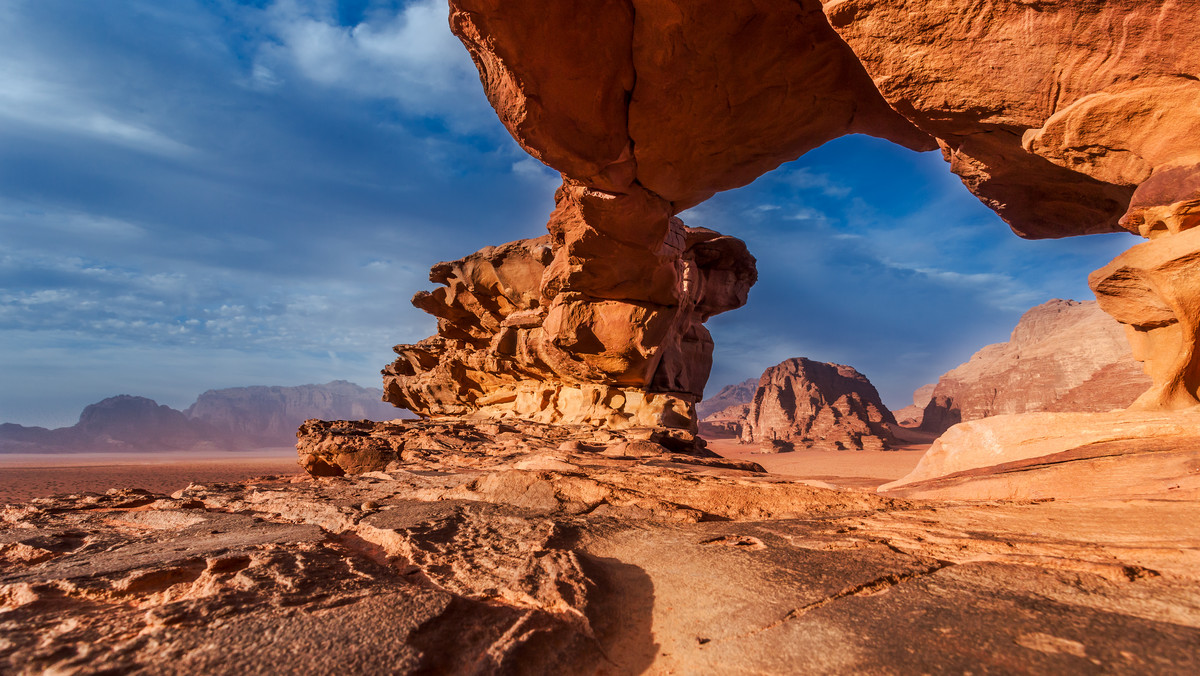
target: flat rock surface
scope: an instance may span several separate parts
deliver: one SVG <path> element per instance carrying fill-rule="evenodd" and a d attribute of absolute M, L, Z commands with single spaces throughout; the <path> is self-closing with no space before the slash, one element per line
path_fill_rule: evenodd
<path fill-rule="evenodd" d="M 813 487 L 754 472 L 646 457 L 613 457 L 574 449 L 528 457 L 489 467 L 415 462 L 351 477 L 277 479 L 191 486 L 170 496 L 130 490 L 39 499 L 0 510 L 0 670 L 9 673 L 564 673 L 892 673 L 980 671 L 1196 673 L 1200 630 L 1200 516 L 1194 500 L 921 502 Z"/>

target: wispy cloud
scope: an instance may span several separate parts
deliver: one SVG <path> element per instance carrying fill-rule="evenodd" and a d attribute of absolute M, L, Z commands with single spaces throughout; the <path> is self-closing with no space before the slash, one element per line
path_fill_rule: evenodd
<path fill-rule="evenodd" d="M 817 172 L 807 167 L 802 166 L 784 169 L 780 175 L 778 180 L 800 190 L 808 190 L 817 191 L 828 197 L 843 198 L 850 196 L 852 192 L 851 188 L 836 181 L 827 174 Z"/>
<path fill-rule="evenodd" d="M 125 111 L 113 110 L 105 103 L 93 97 L 87 87 L 68 81 L 53 81 L 50 75 L 31 72 L 18 54 L 0 54 L 0 120 L 46 129 L 55 133 L 82 136 L 144 152 L 175 157 L 195 153 L 195 149 Z M 9 31 L 0 28 L 0 37 Z"/>
<path fill-rule="evenodd" d="M 278 0 L 266 11 L 266 26 L 275 41 L 261 46 L 253 71 L 260 86 L 274 86 L 290 75 L 297 75 L 326 88 L 365 97 L 392 100 L 412 114 L 439 116 L 464 127 L 478 126 L 482 117 L 494 115 L 482 99 L 478 75 L 466 51 L 449 31 L 447 3 L 437 0 L 422 0 L 407 5 L 399 12 L 372 12 L 356 25 L 344 26 L 336 22 L 335 3 L 327 0 Z"/>

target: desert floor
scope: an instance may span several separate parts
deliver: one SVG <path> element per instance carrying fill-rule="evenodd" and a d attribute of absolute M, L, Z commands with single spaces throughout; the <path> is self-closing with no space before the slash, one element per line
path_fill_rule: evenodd
<path fill-rule="evenodd" d="M 0 504 L 24 501 L 31 498 L 83 492 L 104 492 L 111 488 L 140 488 L 159 493 L 169 494 L 187 487 L 190 483 L 231 482 L 265 476 L 283 476 L 301 474 L 294 447 L 280 447 L 240 452 L 176 453 L 149 454 L 145 453 L 37 454 L 0 454 Z"/>
<path fill-rule="evenodd" d="M 0 454 L 0 504 L 24 501 L 31 498 L 82 492 L 104 492 L 111 488 L 140 488 L 168 495 L 193 483 L 231 482 L 265 476 L 300 475 L 294 448 L 280 447 L 241 452 L 138 454 L 133 453 L 51 454 Z M 732 439 L 709 440 L 709 448 L 725 457 L 757 462 L 770 472 L 800 479 L 815 485 L 855 490 L 873 490 L 880 485 L 903 476 L 913 469 L 928 446 L 910 446 L 893 452 L 802 450 L 779 454 L 764 454 L 755 446 L 742 445 Z"/>
<path fill-rule="evenodd" d="M 285 476 L 301 474 L 293 447 L 279 447 L 237 452 L 139 454 L 133 453 L 51 454 L 0 454 L 0 504 L 24 501 L 31 498 L 83 492 L 104 492 L 111 488 L 139 488 L 169 494 L 187 487 L 190 483 L 231 482 L 266 476 Z M 770 472 L 800 479 L 814 485 L 854 490 L 873 490 L 880 485 L 903 476 L 913 469 L 928 446 L 915 444 L 893 452 L 801 450 L 779 454 L 764 454 L 758 447 L 740 444 L 734 439 L 709 440 L 709 448 L 725 457 L 757 462 Z"/>
<path fill-rule="evenodd" d="M 903 477 L 913 469 L 928 448 L 928 444 L 906 446 L 895 451 L 847 451 L 801 450 L 784 453 L 763 453 L 758 446 L 740 444 L 734 439 L 709 439 L 708 448 L 726 458 L 757 462 L 770 472 L 802 480 L 809 484 L 855 490 L 874 490 L 880 485 Z"/>

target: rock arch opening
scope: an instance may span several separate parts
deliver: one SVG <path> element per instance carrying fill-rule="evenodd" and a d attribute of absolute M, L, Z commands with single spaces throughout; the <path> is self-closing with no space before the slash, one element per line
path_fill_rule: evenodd
<path fill-rule="evenodd" d="M 388 400 L 426 415 L 511 415 L 545 421 L 694 430 L 694 410 L 711 366 L 712 340 L 702 323 L 712 316 L 741 306 L 757 276 L 753 258 L 739 239 L 687 226 L 676 215 L 718 192 L 740 186 L 836 137 L 863 132 L 918 150 L 938 149 L 968 189 L 1009 223 L 1018 236 L 1037 239 L 1126 230 L 1148 235 L 1181 231 L 1194 225 L 1200 133 L 1200 85 L 1191 77 L 1200 61 L 1170 36 L 1185 34 L 1187 17 L 1149 5 L 1068 7 L 988 6 L 982 16 L 964 1 L 933 9 L 926 4 L 765 0 L 749 3 L 607 0 L 582 8 L 489 0 L 452 0 L 450 24 L 477 64 L 487 97 L 512 135 L 530 154 L 563 174 L 546 237 L 488 248 L 459 261 L 436 265 L 430 279 L 444 286 L 414 301 L 439 319 L 439 335 L 399 350 L 400 358 L 384 372 Z M 1123 59 L 1102 58 L 1092 46 L 1121 38 Z M 1065 21 L 1082 34 L 1069 44 L 1057 38 Z M 1186 375 L 1173 391 L 1195 398 Z M 1170 379 L 1195 366 L 1172 364 Z"/>

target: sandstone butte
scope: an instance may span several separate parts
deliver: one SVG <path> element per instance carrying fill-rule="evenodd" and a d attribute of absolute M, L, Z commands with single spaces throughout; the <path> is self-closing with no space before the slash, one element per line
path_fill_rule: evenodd
<path fill-rule="evenodd" d="M 818 362 L 804 358 L 793 358 L 766 369 L 744 403 L 736 403 L 703 419 L 702 425 L 713 430 L 736 434 L 744 444 L 759 444 L 762 449 L 778 452 L 802 448 L 830 450 L 885 450 L 897 444 L 893 431 L 896 421 L 868 379 L 850 366 Z M 724 391 L 727 399 L 745 394 L 740 385 Z"/>
<path fill-rule="evenodd" d="M 301 463 L 320 480 L 189 487 L 170 497 L 127 491 L 36 500 L 0 511 L 0 661 L 14 673 L 286 671 L 392 673 L 1096 673 L 1197 673 L 1200 669 L 1200 472 L 1200 352 L 1200 63 L 1193 1 L 1139 0 L 980 3 L 973 0 L 600 0 L 588 3 L 450 0 L 450 25 L 478 66 L 485 95 L 518 144 L 564 176 L 545 237 L 491 247 L 432 269 L 435 290 L 413 300 L 438 318 L 438 335 L 403 347 L 384 375 L 386 399 L 427 419 L 407 422 L 307 421 L 298 434 Z M 712 457 L 697 438 L 694 408 L 707 380 L 713 346 L 704 321 L 741 306 L 756 278 L 754 259 L 738 239 L 683 224 L 676 214 L 719 191 L 737 187 L 833 138 L 868 133 L 918 150 L 939 148 L 954 173 L 1021 236 L 1034 239 L 1126 230 L 1147 239 L 1089 277 L 1101 308 L 1119 322 L 1153 384 L 1124 412 L 997 416 L 951 427 L 910 475 L 879 493 L 830 490 L 764 474 L 757 465 Z"/>
<path fill-rule="evenodd" d="M 923 407 L 921 429 L 940 434 L 958 423 L 999 415 L 1048 411 L 1071 412 L 1105 412 L 1126 408 L 1153 384 L 1134 357 L 1121 325 L 1101 310 L 1097 303 L 1054 299 L 1027 311 L 1014 329 L 1009 342 L 985 346 L 968 361 L 943 375 L 936 385 L 914 394 L 914 400 L 923 393 L 926 403 Z"/>

